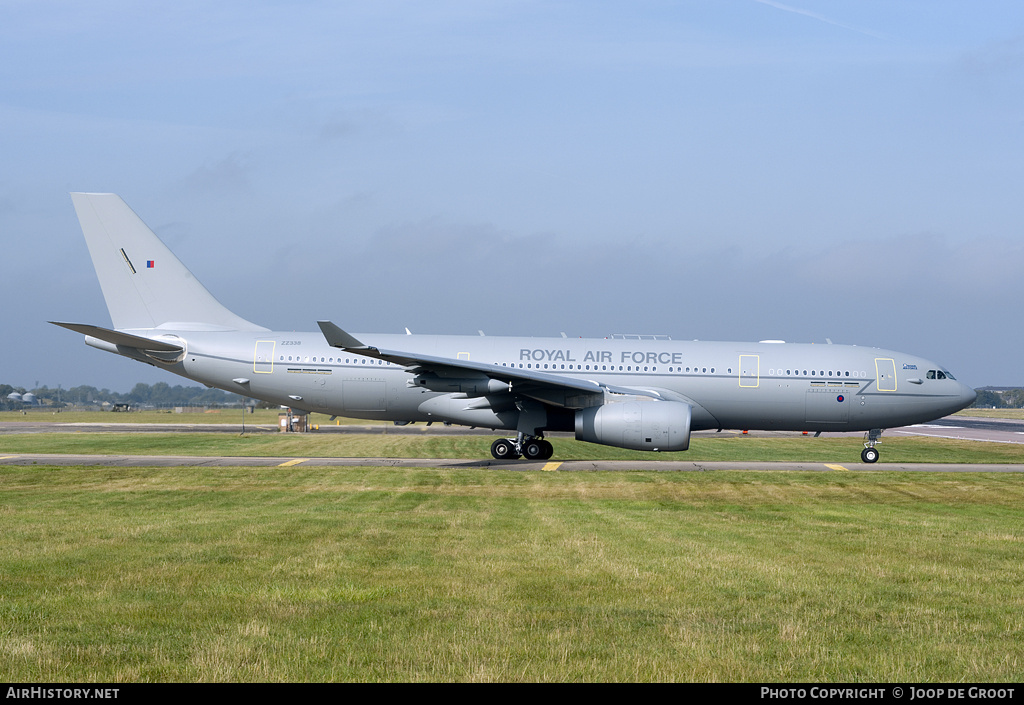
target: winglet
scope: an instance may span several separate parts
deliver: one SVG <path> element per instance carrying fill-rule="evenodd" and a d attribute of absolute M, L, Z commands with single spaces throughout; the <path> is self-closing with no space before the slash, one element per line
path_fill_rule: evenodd
<path fill-rule="evenodd" d="M 360 350 L 364 351 L 373 349 L 355 338 L 344 331 L 330 321 L 318 321 L 318 325 L 323 333 L 326 340 L 330 346 L 353 351 Z"/>

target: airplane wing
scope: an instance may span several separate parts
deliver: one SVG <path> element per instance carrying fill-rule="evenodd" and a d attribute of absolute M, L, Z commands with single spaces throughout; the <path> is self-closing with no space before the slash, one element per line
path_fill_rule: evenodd
<path fill-rule="evenodd" d="M 634 396 L 638 395 L 667 400 L 671 399 L 658 390 L 617 386 L 579 378 L 527 369 L 522 369 L 460 359 L 381 349 L 364 344 L 329 321 L 317 321 L 329 345 L 351 353 L 388 361 L 406 368 L 412 373 L 433 373 L 446 377 L 482 376 L 507 384 L 509 391 L 547 403 L 568 408 L 584 408 L 604 402 L 605 392 Z"/>

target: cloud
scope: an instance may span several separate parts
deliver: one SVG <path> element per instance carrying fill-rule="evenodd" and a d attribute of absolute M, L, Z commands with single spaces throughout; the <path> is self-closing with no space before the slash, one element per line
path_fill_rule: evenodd
<path fill-rule="evenodd" d="M 989 75 L 1014 73 L 1024 67 L 1024 36 L 1018 36 L 1009 39 L 993 42 L 973 51 L 964 54 L 960 61 L 962 68 L 968 73 L 975 77 Z"/>
<path fill-rule="evenodd" d="M 820 14 L 781 3 L 774 0 L 755 0 L 753 1 L 782 11 L 801 15 L 828 24 L 855 32 L 878 39 L 885 39 L 883 35 L 833 20 Z"/>
<path fill-rule="evenodd" d="M 213 164 L 208 163 L 200 166 L 179 181 L 178 185 L 181 192 L 185 194 L 197 194 L 221 196 L 247 194 L 252 191 L 251 176 L 256 170 L 250 155 L 232 152 Z"/>
<path fill-rule="evenodd" d="M 379 109 L 363 108 L 338 110 L 321 124 L 318 133 L 320 139 L 326 142 L 358 136 L 362 137 L 383 135 L 394 131 L 396 126 L 392 119 L 386 115 L 384 111 Z"/>

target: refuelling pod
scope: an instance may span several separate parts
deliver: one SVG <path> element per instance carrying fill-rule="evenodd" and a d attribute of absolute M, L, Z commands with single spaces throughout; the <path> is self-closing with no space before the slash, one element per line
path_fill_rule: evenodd
<path fill-rule="evenodd" d="M 483 375 L 467 376 L 464 373 L 458 376 L 450 376 L 434 372 L 424 372 L 418 374 L 407 382 L 407 386 L 421 388 L 436 392 L 449 393 L 460 393 L 470 397 L 475 397 L 505 392 L 509 392 L 509 384 Z"/>
<path fill-rule="evenodd" d="M 575 438 L 582 441 L 637 450 L 654 451 L 686 451 L 689 445 L 692 407 L 682 402 L 662 401 L 631 401 L 607 403 L 600 406 L 577 410 L 575 417 Z"/>

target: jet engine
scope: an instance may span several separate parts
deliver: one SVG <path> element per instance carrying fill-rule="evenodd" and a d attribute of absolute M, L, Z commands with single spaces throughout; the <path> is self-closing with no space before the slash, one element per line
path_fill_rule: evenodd
<path fill-rule="evenodd" d="M 576 411 L 575 420 L 575 439 L 583 441 L 637 450 L 656 451 L 683 451 L 688 449 L 690 435 L 692 407 L 688 404 L 671 401 L 630 401 L 609 403 Z"/>

